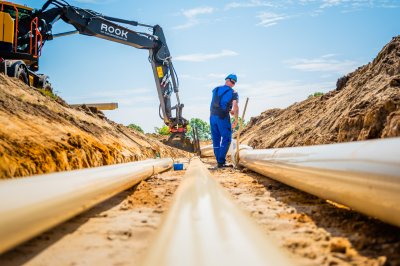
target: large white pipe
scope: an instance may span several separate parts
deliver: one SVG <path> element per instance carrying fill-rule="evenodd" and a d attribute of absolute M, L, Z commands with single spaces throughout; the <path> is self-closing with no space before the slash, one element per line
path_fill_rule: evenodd
<path fill-rule="evenodd" d="M 0 181 L 0 253 L 1 253 L 66 220 L 104 200 L 134 185 L 156 173 L 172 168 L 173 159 L 151 159 L 143 161 L 79 170 L 27 177 Z"/>
<path fill-rule="evenodd" d="M 197 266 L 230 265 L 228 266 L 242 265 L 292 265 L 285 257 L 281 250 L 276 247 L 274 242 L 258 229 L 255 223 L 237 207 L 204 166 L 198 158 L 193 158 L 190 163 L 189 167 L 175 195 L 175 199 L 159 231 L 141 265 L 148 266 L 158 265 L 185 266 L 190 265 Z"/>
<path fill-rule="evenodd" d="M 360 212 L 395 225 L 400 226 L 400 138 L 392 138 L 390 139 L 383 139 L 336 144 L 289 148 L 258 150 L 246 150 L 240 151 L 240 165 L 289 185 L 322 198 L 334 201 L 350 207 Z"/>

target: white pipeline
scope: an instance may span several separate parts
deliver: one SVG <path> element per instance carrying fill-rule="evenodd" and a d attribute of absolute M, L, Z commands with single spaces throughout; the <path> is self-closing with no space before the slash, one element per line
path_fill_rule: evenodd
<path fill-rule="evenodd" d="M 201 157 L 213 157 L 214 155 L 213 145 L 211 144 L 212 145 L 208 145 L 201 147 Z M 236 148 L 236 140 L 232 138 L 232 142 L 228 150 L 227 155 L 231 155 L 233 161 L 235 160 L 233 152 Z M 243 150 L 252 149 L 250 146 L 246 145 L 240 144 L 240 150 Z"/>
<path fill-rule="evenodd" d="M 172 159 L 152 159 L 143 161 L 94 168 L 27 177 L 0 181 L 0 253 L 1 253 L 76 215 L 126 189 L 155 174 L 166 170 L 172 167 Z"/>
<path fill-rule="evenodd" d="M 276 247 L 274 242 L 258 229 L 251 219 L 237 207 L 204 166 L 198 158 L 193 158 L 182 182 L 175 195 L 175 200 L 168 213 L 158 234 L 153 243 L 149 248 L 149 252 L 141 265 L 156 266 L 166 265 L 181 266 L 193 265 L 200 266 L 227 265 L 231 266 L 256 265 L 293 265 L 285 257 L 281 250 Z"/>
<path fill-rule="evenodd" d="M 258 150 L 240 150 L 240 164 L 254 171 L 277 180 L 281 182 L 312 194 L 347 206 L 370 216 L 378 218 L 394 225 L 400 226 L 400 138 L 393 138 L 389 139 L 383 139 L 336 144 L 289 148 Z"/>

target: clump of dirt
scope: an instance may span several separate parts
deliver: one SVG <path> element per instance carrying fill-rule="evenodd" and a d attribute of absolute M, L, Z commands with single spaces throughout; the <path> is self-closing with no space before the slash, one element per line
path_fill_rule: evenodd
<path fill-rule="evenodd" d="M 103 113 L 95 108 L 89 108 L 83 105 L 77 108 L 71 108 L 61 99 L 54 99 L 43 95 L 38 91 L 24 84 L 20 81 L 0 74 L 0 135 L 0 179 L 76 169 L 121 163 L 159 157 L 185 157 L 186 153 L 166 146 L 157 140 L 115 122 L 108 120 Z"/>
<path fill-rule="evenodd" d="M 133 206 L 137 204 L 146 205 L 144 206 L 150 207 L 154 207 L 160 204 L 161 200 L 157 194 L 151 189 L 151 185 L 145 181 L 143 181 L 138 185 L 137 190 L 138 191 L 134 194 L 128 197 L 127 206 Z"/>
<path fill-rule="evenodd" d="M 242 141 L 255 148 L 273 148 L 312 145 L 362 140 L 400 136 L 400 36 L 396 36 L 389 42 L 372 62 L 343 77 L 338 80 L 336 89 L 321 96 L 308 99 L 292 105 L 285 109 L 273 109 L 267 110 L 257 117 L 253 117 L 242 133 Z"/>

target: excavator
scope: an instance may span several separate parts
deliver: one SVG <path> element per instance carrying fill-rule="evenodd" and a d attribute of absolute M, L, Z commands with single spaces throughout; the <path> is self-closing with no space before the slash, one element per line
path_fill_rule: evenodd
<path fill-rule="evenodd" d="M 171 146 L 191 152 L 199 152 L 198 138 L 195 129 L 192 142 L 187 135 L 188 120 L 182 116 L 183 105 L 179 97 L 179 82 L 171 57 L 162 28 L 158 25 L 153 26 L 140 23 L 136 21 L 128 20 L 107 16 L 88 9 L 83 9 L 69 4 L 63 0 L 47 0 L 39 10 L 15 3 L 0 0 L 0 72 L 19 79 L 30 86 L 47 90 L 53 90 L 47 75 L 38 73 L 39 67 L 39 59 L 42 53 L 42 49 L 46 42 L 55 38 L 78 33 L 83 35 L 92 36 L 134 47 L 138 49 L 144 49 L 149 51 L 149 61 L 152 68 L 160 103 L 159 110 L 160 117 L 169 128 L 171 133 L 170 137 L 165 143 Z M 52 34 L 52 27 L 59 19 L 72 26 L 77 30 L 56 34 Z M 140 32 L 133 30 L 132 27 L 144 27 L 150 29 L 151 33 Z M 171 107 L 171 97 L 174 92 L 177 104 Z"/>

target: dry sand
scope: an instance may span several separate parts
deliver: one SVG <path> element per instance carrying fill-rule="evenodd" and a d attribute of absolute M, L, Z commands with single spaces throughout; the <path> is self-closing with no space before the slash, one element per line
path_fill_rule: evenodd
<path fill-rule="evenodd" d="M 246 170 L 223 169 L 210 171 L 212 174 L 231 195 L 233 200 L 258 223 L 262 231 L 276 240 L 276 244 L 286 250 L 299 265 L 400 265 L 400 229 L 362 215 L 341 206 L 337 206 L 263 176 Z M 153 238 L 171 201 L 173 195 L 183 176 L 185 171 L 169 171 L 150 178 L 137 186 L 120 194 L 71 220 L 1 256 L 0 265 L 128 265 L 137 265 Z M 215 166 L 212 159 L 205 160 L 207 167 Z"/>

